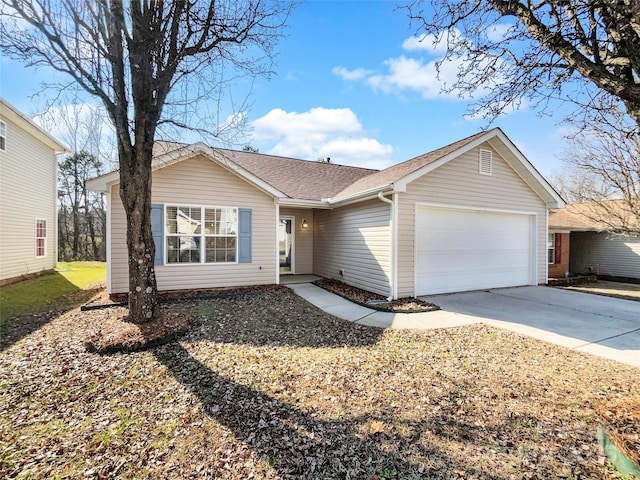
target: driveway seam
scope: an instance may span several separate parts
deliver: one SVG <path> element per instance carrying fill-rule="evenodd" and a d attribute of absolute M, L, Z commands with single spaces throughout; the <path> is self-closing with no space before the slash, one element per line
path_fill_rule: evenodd
<path fill-rule="evenodd" d="M 605 341 L 623 336 L 640 331 L 640 326 L 639 328 L 622 333 L 601 339 L 596 341 L 590 342 L 580 345 L 573 347 L 575 349 L 583 348 L 583 347 L 595 344 L 598 344 Z"/>

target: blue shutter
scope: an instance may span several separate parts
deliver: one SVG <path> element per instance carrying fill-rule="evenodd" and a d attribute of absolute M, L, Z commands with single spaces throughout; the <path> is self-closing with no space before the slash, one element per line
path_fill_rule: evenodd
<path fill-rule="evenodd" d="M 244 209 L 242 208 L 238 210 L 238 240 L 239 244 L 238 253 L 238 263 L 251 263 L 252 259 L 251 245 L 252 227 L 252 209 Z"/>
<path fill-rule="evenodd" d="M 164 261 L 164 206 L 161 204 L 151 204 L 151 226 L 152 234 L 155 245 L 155 250 L 154 265 L 163 265 Z"/>

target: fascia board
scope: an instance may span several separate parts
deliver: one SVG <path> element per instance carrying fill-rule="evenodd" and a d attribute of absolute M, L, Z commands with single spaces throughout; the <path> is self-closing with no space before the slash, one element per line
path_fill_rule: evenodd
<path fill-rule="evenodd" d="M 69 153 L 70 151 L 63 145 L 25 115 L 3 99 L 0 99 L 0 104 L 3 108 L 0 112 L 4 116 L 9 120 L 22 128 L 57 153 Z"/>
<path fill-rule="evenodd" d="M 547 208 L 563 208 L 566 204 L 563 199 L 511 141 L 500 129 L 496 129 L 496 134 L 488 140 L 490 144 L 502 157 L 535 192 L 539 194 L 546 204 Z M 504 155 L 499 145 L 497 146 L 494 139 L 498 139 L 502 144 L 506 150 L 513 158 L 509 158 L 509 155 Z M 512 160 L 517 159 L 517 164 Z"/>
<path fill-rule="evenodd" d="M 198 155 L 202 155 L 226 169 L 237 175 L 253 185 L 257 188 L 274 197 L 279 198 L 286 198 L 286 195 L 260 179 L 238 165 L 230 159 L 220 159 L 216 154 L 216 150 L 200 142 L 194 144 L 188 145 L 171 151 L 154 158 L 152 162 L 152 172 L 183 161 Z M 119 171 L 114 171 L 87 181 L 87 186 L 90 190 L 106 192 L 112 184 L 119 182 Z"/>
<path fill-rule="evenodd" d="M 381 186 L 377 187 L 339 198 L 331 198 L 326 200 L 330 205 L 335 206 L 339 206 L 358 202 L 366 200 L 372 197 L 377 196 L 378 192 L 395 192 L 394 184 L 388 184 Z"/>

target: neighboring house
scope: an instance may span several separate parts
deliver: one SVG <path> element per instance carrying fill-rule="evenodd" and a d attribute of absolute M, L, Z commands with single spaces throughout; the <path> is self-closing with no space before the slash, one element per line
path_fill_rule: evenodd
<path fill-rule="evenodd" d="M 0 98 L 0 285 L 13 282 L 29 276 L 49 271 L 55 267 L 57 262 L 57 162 L 56 153 L 66 152 L 66 148 L 4 100 Z"/>
<path fill-rule="evenodd" d="M 189 145 L 158 142 L 153 163 L 152 222 L 156 245 L 156 274 L 159 290 L 190 289 L 279 283 L 283 274 L 315 274 L 396 298 L 467 290 L 547 283 L 547 209 L 563 206 L 562 199 L 499 129 L 492 129 L 381 171 L 213 148 L 200 143 Z M 107 281 L 109 293 L 125 293 L 128 289 L 125 213 L 118 194 L 118 172 L 113 172 L 88 181 L 89 187 L 107 194 Z"/>
<path fill-rule="evenodd" d="M 623 203 L 616 200 L 607 201 L 607 209 L 603 208 L 594 203 L 569 204 L 565 208 L 550 211 L 549 222 L 549 277 L 563 277 L 567 271 L 572 274 L 596 274 L 600 276 L 623 280 L 640 280 L 640 237 L 617 233 L 616 225 L 625 217 L 630 218 L 625 212 Z M 557 252 L 553 256 L 552 251 Z"/>

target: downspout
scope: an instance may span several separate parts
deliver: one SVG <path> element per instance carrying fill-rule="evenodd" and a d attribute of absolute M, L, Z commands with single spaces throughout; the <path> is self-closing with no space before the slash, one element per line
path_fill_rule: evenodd
<path fill-rule="evenodd" d="M 378 198 L 382 201 L 386 203 L 390 204 L 390 221 L 389 225 L 390 229 L 390 244 L 391 249 L 390 256 L 390 265 L 389 288 L 390 286 L 389 296 L 387 297 L 387 301 L 392 301 L 394 296 L 393 273 L 393 264 L 394 260 L 393 255 L 393 242 L 394 208 L 394 202 L 388 198 L 384 197 L 383 192 L 378 192 Z"/>

